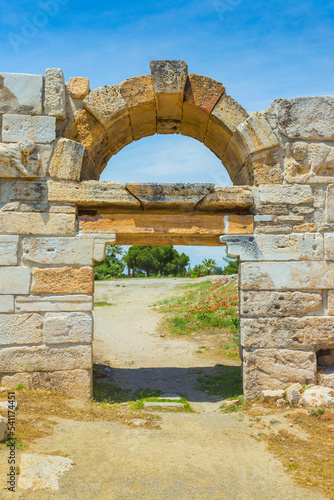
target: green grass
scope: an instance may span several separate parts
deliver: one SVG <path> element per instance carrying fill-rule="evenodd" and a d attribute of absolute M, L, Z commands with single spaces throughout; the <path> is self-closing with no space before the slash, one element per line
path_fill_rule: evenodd
<path fill-rule="evenodd" d="M 132 410 L 140 410 L 144 408 L 144 402 L 175 402 L 175 400 L 167 399 L 169 398 L 163 399 L 159 398 L 159 393 L 153 396 L 140 397 L 133 402 L 131 406 Z M 183 408 L 179 407 L 180 408 L 166 407 L 163 409 L 167 410 L 175 411 L 179 411 L 194 412 L 191 408 L 189 403 L 185 397 L 180 397 L 182 398 L 176 402 L 183 404 Z M 147 390 L 147 395 L 149 392 L 163 393 L 160 391 L 153 391 Z"/>
<path fill-rule="evenodd" d="M 237 399 L 241 397 L 243 392 L 241 371 L 241 367 L 223 367 L 218 365 L 218 373 L 211 375 L 204 375 L 197 378 L 196 390 L 207 391 L 208 394 L 220 396 L 223 399 Z"/>
<path fill-rule="evenodd" d="M 112 404 L 115 403 L 119 403 L 128 401 L 132 391 L 123 388 L 118 384 L 113 384 L 109 382 L 94 379 L 93 384 L 93 399 L 95 402 Z"/>
<path fill-rule="evenodd" d="M 104 301 L 96 301 L 98 302 L 94 302 L 94 307 L 99 307 L 110 306 L 114 305 L 114 304 Z"/>

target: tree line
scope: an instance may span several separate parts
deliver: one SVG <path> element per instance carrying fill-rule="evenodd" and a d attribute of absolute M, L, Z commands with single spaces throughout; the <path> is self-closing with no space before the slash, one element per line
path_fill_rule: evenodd
<path fill-rule="evenodd" d="M 223 268 L 217 265 L 215 259 L 204 259 L 201 264 L 197 265 L 191 269 L 190 264 L 190 258 L 184 253 L 180 253 L 171 246 L 160 247 L 154 246 L 139 246 L 135 245 L 130 247 L 126 253 L 120 245 L 108 245 L 106 251 L 106 256 L 104 260 L 100 262 L 96 262 L 94 266 L 94 274 L 96 280 L 105 280 L 119 277 L 125 277 L 124 271 L 127 267 L 127 277 L 156 276 L 189 276 L 194 277 L 203 276 L 211 274 L 233 274 L 238 272 L 238 260 L 230 258 L 223 259 L 229 264 Z"/>

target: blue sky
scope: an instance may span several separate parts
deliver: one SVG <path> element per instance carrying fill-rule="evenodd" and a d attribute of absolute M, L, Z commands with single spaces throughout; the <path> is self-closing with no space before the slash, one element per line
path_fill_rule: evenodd
<path fill-rule="evenodd" d="M 73 76 L 88 76 L 92 88 L 106 84 L 116 84 L 129 77 L 149 73 L 149 62 L 153 59 L 182 59 L 186 61 L 190 72 L 206 75 L 223 82 L 229 94 L 250 112 L 265 109 L 276 98 L 303 95 L 333 95 L 334 77 L 333 57 L 334 43 L 334 1 L 290 1 L 202 0 L 192 1 L 180 0 L 107 2 L 99 0 L 92 2 L 82 0 L 8 1 L 0 0 L 0 50 L 2 71 L 44 74 L 45 68 L 58 67 L 63 69 L 66 81 Z M 181 136 L 155 136 L 131 144 L 112 159 L 103 174 L 102 180 L 174 182 L 213 182 L 224 185 L 229 183 L 228 177 L 218 159 L 200 143 Z M 202 248 L 190 250 L 193 264 L 202 258 Z M 217 257 L 221 264 L 221 249 L 211 249 L 209 254 Z"/>

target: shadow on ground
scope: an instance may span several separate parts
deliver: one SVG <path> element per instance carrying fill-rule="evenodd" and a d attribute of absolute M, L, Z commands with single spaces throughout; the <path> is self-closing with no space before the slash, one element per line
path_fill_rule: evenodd
<path fill-rule="evenodd" d="M 145 368 L 113 368 L 107 365 L 99 364 L 94 364 L 94 382 L 96 387 L 104 383 L 114 387 L 114 402 L 118 398 L 119 401 L 131 400 L 131 396 L 139 391 L 144 389 L 159 390 L 163 392 L 176 393 L 186 397 L 189 402 L 217 402 L 223 399 L 234 398 L 242 395 L 242 379 L 240 366 L 227 366 L 219 364 L 213 367 L 191 367 L 185 368 L 167 367 Z"/>

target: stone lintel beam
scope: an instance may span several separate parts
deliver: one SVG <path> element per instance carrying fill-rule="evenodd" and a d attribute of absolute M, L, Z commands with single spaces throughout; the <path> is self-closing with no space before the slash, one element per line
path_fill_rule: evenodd
<path fill-rule="evenodd" d="M 141 203 L 144 209 L 155 209 L 176 210 L 189 211 L 194 210 L 198 203 L 213 190 L 215 184 L 196 184 L 174 183 L 126 183 L 125 186 L 129 192 L 135 196 Z"/>
<path fill-rule="evenodd" d="M 239 212 L 243 212 L 253 206 L 253 196 L 250 188 L 246 187 L 230 186 L 232 187 L 216 187 L 208 194 L 204 198 L 196 207 L 197 210 L 214 211 L 218 211 L 222 212 L 229 209 L 235 213 Z"/>

